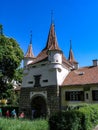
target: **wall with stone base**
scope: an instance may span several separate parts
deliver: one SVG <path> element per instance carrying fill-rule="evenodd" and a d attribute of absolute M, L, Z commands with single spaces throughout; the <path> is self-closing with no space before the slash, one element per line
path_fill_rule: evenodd
<path fill-rule="evenodd" d="M 43 92 L 44 94 L 44 91 L 46 96 L 45 96 L 47 111 L 47 115 L 50 115 L 55 112 L 59 110 L 60 108 L 60 100 L 59 95 L 57 91 L 57 86 L 47 86 L 45 87 L 34 87 L 36 88 L 32 87 L 28 87 L 24 88 L 24 87 L 21 88 L 20 97 L 19 110 L 20 112 L 23 111 L 25 112 L 26 118 L 31 118 L 31 114 L 32 116 L 31 112 L 32 108 L 31 107 L 31 103 L 33 95 L 34 92 L 36 94 L 34 95 L 35 97 L 37 93 L 41 95 Z M 42 95 L 43 96 L 45 94 Z"/>

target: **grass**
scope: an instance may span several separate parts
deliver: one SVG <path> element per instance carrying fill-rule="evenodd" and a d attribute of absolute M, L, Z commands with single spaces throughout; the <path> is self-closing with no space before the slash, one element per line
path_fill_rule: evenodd
<path fill-rule="evenodd" d="M 30 120 L 26 120 L 12 119 L 0 118 L 0 130 L 49 130 L 49 128 L 48 121 L 43 119 L 39 119 L 31 121 Z"/>

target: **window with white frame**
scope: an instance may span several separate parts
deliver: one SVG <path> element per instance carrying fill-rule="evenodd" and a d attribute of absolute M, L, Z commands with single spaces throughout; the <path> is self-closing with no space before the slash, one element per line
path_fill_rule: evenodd
<path fill-rule="evenodd" d="M 65 91 L 65 100 L 68 101 L 84 101 L 84 92 L 82 91 Z"/>

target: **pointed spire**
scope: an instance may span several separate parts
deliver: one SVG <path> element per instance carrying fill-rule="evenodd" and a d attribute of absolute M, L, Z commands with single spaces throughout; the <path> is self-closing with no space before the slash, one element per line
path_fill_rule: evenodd
<path fill-rule="evenodd" d="M 68 61 L 72 62 L 76 62 L 74 58 L 73 52 L 72 49 L 72 43 L 70 39 L 70 48 Z"/>
<path fill-rule="evenodd" d="M 51 10 L 51 24 L 54 23 L 53 16 L 53 10 Z"/>
<path fill-rule="evenodd" d="M 30 33 L 30 44 L 32 44 L 32 31 L 30 31 L 31 35 Z"/>
<path fill-rule="evenodd" d="M 69 58 L 68 57 L 69 64 L 70 62 L 73 66 L 73 69 L 78 69 L 79 65 L 78 67 L 78 62 L 75 60 L 72 49 L 72 43 L 70 39 L 70 45 Z"/>
<path fill-rule="evenodd" d="M 55 28 L 54 23 L 51 23 L 51 24 L 48 36 L 46 47 L 45 46 L 44 51 L 45 49 L 52 50 L 60 50 L 58 46 L 57 39 L 55 32 Z"/>
<path fill-rule="evenodd" d="M 46 46 L 43 50 L 60 50 L 58 46 L 57 39 L 55 31 L 55 27 L 53 17 L 53 10 L 51 10 L 51 23 L 49 32 L 47 41 Z"/>
<path fill-rule="evenodd" d="M 70 50 L 72 50 L 72 41 L 70 39 Z"/>
<path fill-rule="evenodd" d="M 34 58 L 34 55 L 32 49 L 32 31 L 29 33 L 31 33 L 30 36 L 30 44 L 29 44 L 27 52 L 25 56 L 26 57 Z"/>

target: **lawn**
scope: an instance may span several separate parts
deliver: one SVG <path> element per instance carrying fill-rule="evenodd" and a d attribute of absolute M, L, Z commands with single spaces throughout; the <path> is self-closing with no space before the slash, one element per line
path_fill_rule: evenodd
<path fill-rule="evenodd" d="M 49 128 L 48 121 L 43 119 L 39 119 L 31 121 L 32 120 L 26 120 L 12 119 L 0 118 L 0 130 L 49 130 Z"/>

